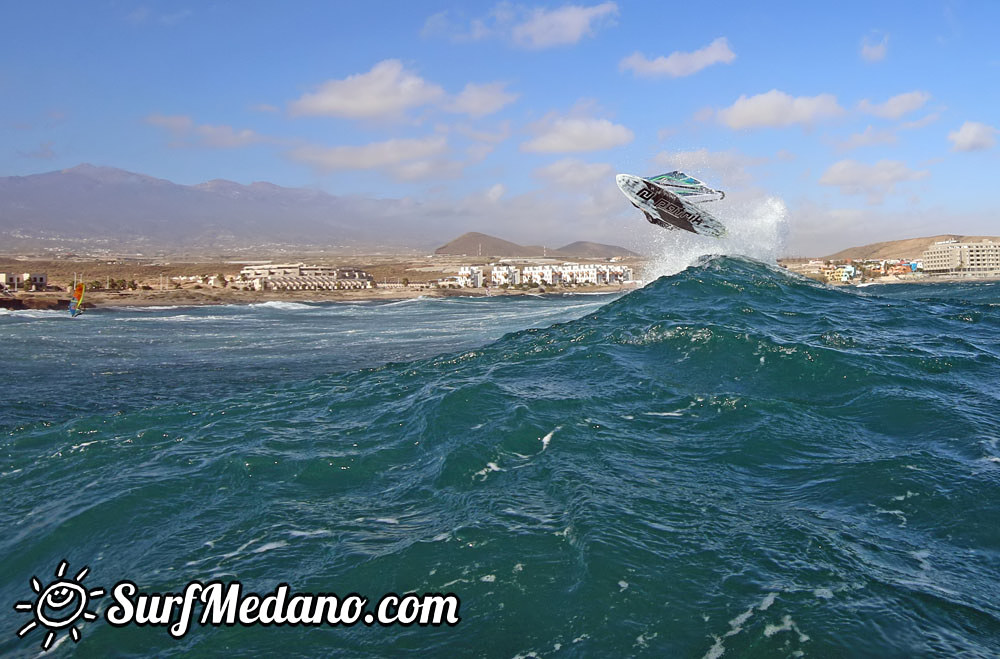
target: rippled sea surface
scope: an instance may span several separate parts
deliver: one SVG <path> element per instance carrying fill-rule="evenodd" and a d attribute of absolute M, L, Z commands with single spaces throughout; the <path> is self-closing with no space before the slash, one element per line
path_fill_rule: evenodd
<path fill-rule="evenodd" d="M 196 628 L 177 641 L 163 628 L 112 628 L 103 618 L 82 624 L 79 644 L 61 633 L 48 655 L 351 656 L 900 656 L 998 656 L 1000 635 L 1000 283 L 874 286 L 858 290 L 828 289 L 750 260 L 715 257 L 626 295 L 412 300 L 387 304 L 294 304 L 94 311 L 74 320 L 57 312 L 1 312 L 0 456 L 0 654 L 35 655 L 44 631 L 14 636 L 32 614 L 12 610 L 15 602 L 32 598 L 31 576 L 47 584 L 60 560 L 90 568 L 89 588 L 131 579 L 145 592 L 179 592 L 189 580 L 236 580 L 262 594 L 287 581 L 296 592 L 357 592 L 374 599 L 387 592 L 453 592 L 461 598 L 461 622 L 455 627 Z M 103 614 L 111 602 L 107 595 L 90 607 Z"/>

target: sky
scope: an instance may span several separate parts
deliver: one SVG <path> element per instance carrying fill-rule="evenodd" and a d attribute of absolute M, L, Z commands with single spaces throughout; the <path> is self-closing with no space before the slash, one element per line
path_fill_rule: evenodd
<path fill-rule="evenodd" d="M 3 2 L 0 47 L 0 176 L 23 176 L 89 163 L 126 169 L 188 185 L 217 179 L 319 189 L 334 195 L 399 200 L 400 223 L 435 214 L 454 218 L 456 234 L 475 229 L 524 243 L 590 240 L 623 244 L 644 221 L 614 186 L 615 172 L 650 175 L 679 168 L 730 194 L 718 213 L 736 222 L 764 199 L 779 199 L 786 210 L 786 255 L 821 255 L 855 244 L 944 233 L 999 234 L 1000 126 L 1000 3 L 970 1 L 709 3 L 617 2 L 544 3 L 478 2 L 145 2 L 126 0 Z"/>

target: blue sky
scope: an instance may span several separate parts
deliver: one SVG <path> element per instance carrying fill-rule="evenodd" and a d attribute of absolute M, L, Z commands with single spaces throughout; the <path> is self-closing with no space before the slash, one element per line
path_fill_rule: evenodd
<path fill-rule="evenodd" d="M 787 254 L 824 254 L 854 244 L 947 232 L 1000 234 L 1000 215 L 995 195 L 1000 117 L 1000 49 L 996 39 L 1000 2 L 688 3 L 593 2 L 573 4 L 363 2 L 109 2 L 6 2 L 0 46 L 0 175 L 25 175 L 89 163 L 118 167 L 187 184 L 218 178 L 322 189 L 333 194 L 408 200 L 419 215 L 454 214 L 456 232 L 474 229 L 525 242 L 586 239 L 617 243 L 643 221 L 614 187 L 614 172 L 649 174 L 681 167 L 730 192 L 729 217 L 767 197 L 781 198 L 787 210 Z"/>

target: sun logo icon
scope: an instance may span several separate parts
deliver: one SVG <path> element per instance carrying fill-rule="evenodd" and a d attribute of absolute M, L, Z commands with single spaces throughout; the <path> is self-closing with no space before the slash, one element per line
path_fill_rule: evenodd
<path fill-rule="evenodd" d="M 69 628 L 69 635 L 74 642 L 79 642 L 81 635 L 79 630 L 74 624 L 79 618 L 89 621 L 96 620 L 98 615 L 86 609 L 90 599 L 103 596 L 106 592 L 100 588 L 87 591 L 81 583 L 89 571 L 89 567 L 85 567 L 77 573 L 73 579 L 64 579 L 69 563 L 62 559 L 55 572 L 57 580 L 44 587 L 37 577 L 32 577 L 30 581 L 31 588 L 37 595 L 35 602 L 19 601 L 14 606 L 15 611 L 32 611 L 34 618 L 18 630 L 17 637 L 22 638 L 38 625 L 48 630 L 41 644 L 42 651 L 48 651 L 60 630 Z"/>

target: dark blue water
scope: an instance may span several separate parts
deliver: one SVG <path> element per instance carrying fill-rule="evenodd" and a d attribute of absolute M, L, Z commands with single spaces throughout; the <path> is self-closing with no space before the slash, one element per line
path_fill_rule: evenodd
<path fill-rule="evenodd" d="M 9 607 L 32 596 L 31 576 L 48 583 L 59 560 L 90 568 L 89 588 L 132 578 L 144 591 L 179 592 L 190 579 L 238 580 L 260 593 L 287 581 L 297 592 L 359 592 L 373 599 L 387 592 L 453 592 L 462 598 L 461 621 L 456 627 L 196 628 L 177 641 L 163 628 L 113 628 L 103 619 L 83 624 L 77 645 L 61 632 L 52 655 L 347 656 L 449 655 L 468 656 L 997 656 L 1000 637 L 1000 284 L 877 286 L 854 291 L 818 286 L 752 261 L 717 257 L 624 296 L 422 300 L 384 305 L 277 305 L 94 312 L 70 322 L 67 314 L 32 312 L 0 315 L 4 374 L 0 412 L 0 593 L 0 653 L 35 654 L 44 630 L 14 635 L 32 616 Z M 90 607 L 103 614 L 108 596 Z"/>

